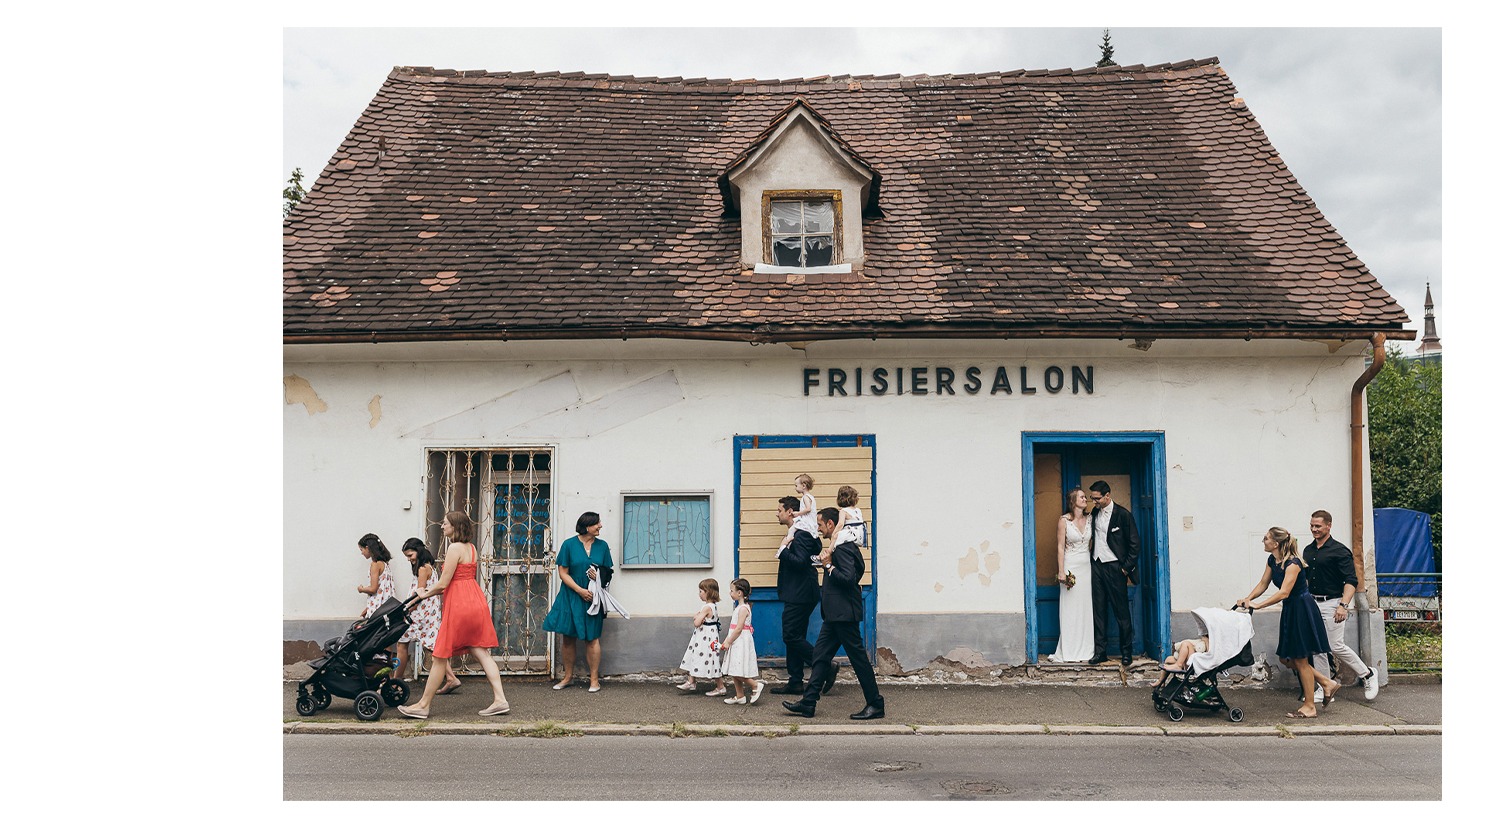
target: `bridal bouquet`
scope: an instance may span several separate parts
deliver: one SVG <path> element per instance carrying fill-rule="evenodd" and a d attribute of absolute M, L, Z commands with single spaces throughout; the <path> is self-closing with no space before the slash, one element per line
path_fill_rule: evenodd
<path fill-rule="evenodd" d="M 1059 581 L 1068 589 L 1073 588 L 1076 584 L 1076 578 L 1073 572 L 1068 572 L 1065 577 Z"/>

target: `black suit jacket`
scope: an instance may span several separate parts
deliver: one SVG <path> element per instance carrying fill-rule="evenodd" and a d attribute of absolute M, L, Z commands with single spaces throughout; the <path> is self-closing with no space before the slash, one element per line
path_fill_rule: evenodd
<path fill-rule="evenodd" d="M 1137 562 L 1140 550 L 1140 542 L 1138 533 L 1130 511 L 1118 503 L 1114 502 L 1105 543 L 1121 564 L 1121 568 L 1132 583 L 1139 584 L 1137 578 Z M 1094 547 L 1094 538 L 1097 513 L 1097 509 L 1090 517 L 1090 539 L 1091 557 L 1097 556 Z"/>
<path fill-rule="evenodd" d="M 809 558 L 822 552 L 822 543 L 820 539 L 804 530 L 796 529 L 791 542 L 778 556 L 777 599 L 786 603 L 815 603 L 820 599 L 816 567 Z"/>
<path fill-rule="evenodd" d="M 831 553 L 832 569 L 825 572 L 821 590 L 821 615 L 825 622 L 847 621 L 860 622 L 863 617 L 863 601 L 860 583 L 865 571 L 865 562 L 861 551 L 854 543 L 845 542 L 837 545 Z"/>

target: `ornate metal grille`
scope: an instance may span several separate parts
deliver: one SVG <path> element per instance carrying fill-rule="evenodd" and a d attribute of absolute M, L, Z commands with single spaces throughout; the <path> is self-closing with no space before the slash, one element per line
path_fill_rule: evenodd
<path fill-rule="evenodd" d="M 450 510 L 462 510 L 477 523 L 476 544 L 479 554 L 478 582 L 489 598 L 499 644 L 495 657 L 503 673 L 549 673 L 551 665 L 546 635 L 540 628 L 554 595 L 551 586 L 554 554 L 550 551 L 551 469 L 553 454 L 552 449 L 450 449 L 428 451 L 425 477 L 427 540 L 438 557 L 444 556 L 449 543 L 441 535 L 440 521 Z M 481 671 L 469 655 L 454 658 L 454 669 L 470 675 Z"/>

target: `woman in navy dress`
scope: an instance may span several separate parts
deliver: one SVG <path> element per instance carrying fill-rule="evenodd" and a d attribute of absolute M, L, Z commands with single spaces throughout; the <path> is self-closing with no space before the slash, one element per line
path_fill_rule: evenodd
<path fill-rule="evenodd" d="M 1329 652 L 1330 645 L 1317 603 L 1309 593 L 1296 541 L 1286 529 L 1272 527 L 1263 538 L 1263 545 L 1270 553 L 1262 578 L 1250 595 L 1237 601 L 1236 605 L 1258 610 L 1281 601 L 1280 636 L 1277 653 L 1283 664 L 1294 669 L 1301 685 L 1303 697 L 1302 706 L 1285 716 L 1292 718 L 1311 718 L 1318 715 L 1313 700 L 1315 683 L 1324 690 L 1323 706 L 1327 707 L 1340 687 L 1339 683 L 1319 674 L 1310 664 L 1310 656 Z M 1275 585 L 1276 591 L 1260 603 L 1249 603 L 1267 589 L 1268 585 Z"/>
<path fill-rule="evenodd" d="M 559 551 L 557 559 L 558 573 L 562 586 L 543 624 L 543 630 L 562 635 L 561 649 L 564 678 L 552 688 L 561 689 L 571 685 L 576 661 L 577 641 L 585 641 L 585 655 L 590 671 L 590 692 L 599 692 L 600 639 L 604 615 L 602 609 L 595 614 L 587 614 L 593 598 L 588 588 L 590 580 L 598 578 L 598 567 L 612 568 L 612 560 L 609 545 L 598 537 L 602 525 L 597 512 L 586 512 L 579 517 L 575 528 L 578 535 L 565 541 Z"/>

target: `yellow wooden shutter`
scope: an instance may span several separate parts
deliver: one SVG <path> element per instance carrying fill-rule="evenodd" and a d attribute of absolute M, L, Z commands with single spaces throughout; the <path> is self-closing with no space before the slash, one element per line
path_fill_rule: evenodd
<path fill-rule="evenodd" d="M 792 483 L 799 474 L 806 473 L 814 478 L 813 494 L 820 508 L 835 507 L 839 487 L 849 485 L 859 492 L 858 506 L 869 526 L 872 546 L 875 532 L 871 505 L 873 450 L 869 447 L 823 447 L 797 448 L 745 448 L 740 450 L 740 473 L 739 572 L 755 589 L 775 587 L 778 567 L 777 551 L 787 529 L 776 520 L 778 499 L 796 494 Z M 871 585 L 874 565 L 870 559 L 871 550 L 865 549 L 867 571 L 861 585 Z"/>

